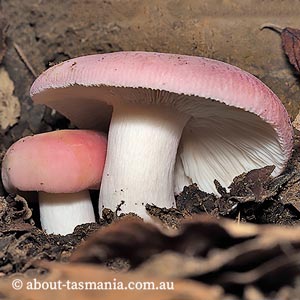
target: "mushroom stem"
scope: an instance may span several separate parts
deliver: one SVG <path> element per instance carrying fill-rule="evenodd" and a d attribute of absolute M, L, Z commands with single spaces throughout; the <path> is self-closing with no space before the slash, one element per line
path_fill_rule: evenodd
<path fill-rule="evenodd" d="M 178 146 L 184 126 L 188 120 L 188 116 L 182 113 L 175 112 L 172 108 L 167 108 L 161 105 L 151 105 L 115 104 L 109 131 L 108 140 L 108 147 L 106 160 L 102 180 L 99 199 L 99 205 L 100 215 L 104 207 L 114 210 L 121 204 L 120 210 L 124 213 L 133 212 L 147 220 L 149 217 L 145 209 L 145 204 L 148 203 L 163 207 L 171 208 L 175 206 L 174 194 L 174 168 Z"/>
<path fill-rule="evenodd" d="M 78 225 L 86 223 L 95 222 L 95 217 L 93 208 L 88 189 L 75 193 L 63 193 L 55 194 L 43 192 L 39 192 L 40 216 L 41 223 L 42 227 L 47 233 L 51 233 L 65 235 L 73 232 L 74 228 Z"/>

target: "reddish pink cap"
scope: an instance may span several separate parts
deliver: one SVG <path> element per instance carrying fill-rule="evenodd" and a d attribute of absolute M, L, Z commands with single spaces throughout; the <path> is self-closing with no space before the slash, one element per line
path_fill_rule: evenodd
<path fill-rule="evenodd" d="M 30 136 L 23 138 L 15 143 L 10 147 L 5 155 L 2 166 L 2 177 L 3 183 L 7 191 L 12 192 L 17 190 L 26 191 L 42 191 L 50 193 L 73 193 L 88 189 L 99 189 L 101 179 L 105 161 L 107 140 L 102 134 L 93 131 L 85 130 L 62 130 Z"/>
<path fill-rule="evenodd" d="M 153 95 L 147 99 L 147 91 L 164 91 L 172 94 L 164 98 L 164 105 L 168 105 L 168 99 L 172 100 L 172 95 L 177 94 L 176 105 L 173 98 L 172 106 L 179 110 L 184 106 L 177 102 L 189 97 L 195 105 L 203 103 L 203 98 L 209 98 L 227 105 L 243 109 L 256 115 L 272 126 L 277 135 L 285 162 L 290 158 L 293 145 L 293 132 L 287 112 L 278 97 L 264 84 L 254 76 L 234 66 L 218 61 L 206 58 L 170 54 L 138 52 L 117 52 L 117 53 L 93 55 L 71 59 L 52 67 L 39 76 L 33 84 L 30 92 L 34 102 L 45 104 L 59 111 L 65 115 L 81 128 L 98 128 L 103 125 L 100 120 L 108 125 L 111 114 L 111 106 L 118 101 L 129 101 L 147 103 L 153 103 Z M 127 88 L 131 88 L 130 95 L 126 93 Z M 143 87 L 143 97 L 139 97 L 141 91 Z"/>

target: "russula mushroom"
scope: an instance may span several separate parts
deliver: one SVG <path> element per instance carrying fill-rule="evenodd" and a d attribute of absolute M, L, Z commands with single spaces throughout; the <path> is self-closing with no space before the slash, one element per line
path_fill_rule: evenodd
<path fill-rule="evenodd" d="M 49 233 L 62 234 L 67 234 L 72 232 L 77 225 L 91 222 L 95 222 L 95 216 L 88 189 L 99 189 L 101 179 L 105 160 L 107 140 L 105 136 L 97 132 L 86 130 L 63 130 L 34 135 L 23 138 L 12 145 L 5 154 L 2 165 L 2 179 L 5 187 L 8 192 L 24 191 L 38 191 L 40 210 L 40 216 L 42 228 Z"/>
<path fill-rule="evenodd" d="M 134 212 L 147 219 L 144 203 L 152 203 L 162 207 L 174 206 L 174 192 L 181 191 L 184 185 L 194 182 L 204 191 L 216 193 L 214 178 L 225 187 L 229 186 L 233 178 L 243 172 L 269 165 L 275 165 L 273 176 L 281 174 L 291 154 L 293 142 L 292 128 L 286 110 L 275 94 L 259 80 L 252 75 L 234 66 L 218 61 L 205 58 L 171 54 L 136 52 L 117 52 L 117 53 L 93 55 L 71 59 L 49 69 L 39 76 L 31 87 L 31 95 L 35 103 L 45 104 L 61 112 L 81 128 L 101 129 L 109 124 L 108 149 L 100 193 L 100 211 L 104 206 L 115 210 L 122 201 L 121 212 Z"/>

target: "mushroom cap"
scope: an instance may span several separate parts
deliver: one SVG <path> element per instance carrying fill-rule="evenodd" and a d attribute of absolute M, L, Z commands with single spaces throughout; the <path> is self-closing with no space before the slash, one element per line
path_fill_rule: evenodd
<path fill-rule="evenodd" d="M 219 119 L 226 107 L 232 107 L 251 113 L 270 125 L 280 146 L 282 159 L 276 168 L 275 174 L 279 174 L 283 169 L 292 152 L 293 142 L 293 133 L 288 114 L 278 97 L 264 84 L 254 76 L 236 67 L 226 63 L 206 58 L 162 53 L 140 52 L 115 52 L 117 53 L 91 55 L 68 60 L 50 68 L 40 75 L 32 85 L 30 93 L 35 103 L 45 104 L 59 111 L 66 116 L 75 124 L 81 128 L 98 129 L 107 127 L 111 118 L 112 106 L 121 101 L 135 103 L 156 103 L 156 97 L 160 98 L 159 104 L 171 106 L 177 110 L 191 115 L 192 119 L 203 118 L 205 110 L 200 107 L 206 102 L 212 105 L 217 103 L 222 104 L 219 109 Z"/>
<path fill-rule="evenodd" d="M 88 189 L 99 189 L 100 182 L 104 166 L 107 141 L 105 136 L 97 132 L 88 130 L 63 130 L 28 136 L 21 139 L 12 145 L 5 154 L 2 165 L 2 178 L 4 186 L 8 192 L 23 191 L 42 191 L 50 193 L 73 193 Z"/>

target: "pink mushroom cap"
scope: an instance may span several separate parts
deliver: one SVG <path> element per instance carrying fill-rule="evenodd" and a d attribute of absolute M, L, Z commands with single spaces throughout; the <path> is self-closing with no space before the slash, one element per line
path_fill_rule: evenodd
<path fill-rule="evenodd" d="M 80 57 L 63 62 L 49 69 L 39 76 L 31 87 L 30 94 L 35 102 L 45 104 L 59 111 L 64 114 L 77 125 L 82 128 L 97 128 L 107 126 L 110 120 L 111 110 L 110 106 L 118 95 L 114 95 L 114 91 L 104 87 L 129 88 L 140 88 L 167 92 L 182 95 L 206 98 L 253 113 L 272 126 L 278 136 L 278 140 L 281 146 L 285 163 L 290 158 L 293 145 L 293 132 L 289 117 L 279 98 L 263 83 L 254 76 L 236 67 L 223 62 L 201 57 L 149 52 L 118 52 L 107 54 L 99 54 Z M 148 100 L 142 99 L 144 104 Z"/>
<path fill-rule="evenodd" d="M 104 166 L 106 151 L 107 141 L 105 136 L 97 132 L 88 130 L 62 130 L 29 136 L 21 139 L 12 145 L 5 154 L 2 167 L 2 175 L 3 183 L 7 191 L 12 192 L 17 190 L 24 191 L 42 191 L 50 193 L 73 193 L 89 189 L 99 189 L 100 182 Z"/>
<path fill-rule="evenodd" d="M 99 199 L 99 209 L 106 207 L 115 210 L 123 202 L 122 212 L 132 211 L 144 217 L 148 217 L 144 205 L 150 199 L 153 204 L 165 207 L 175 206 L 174 194 L 181 192 L 184 186 L 195 183 L 204 191 L 217 194 L 215 179 L 224 187 L 229 187 L 235 177 L 245 172 L 271 165 L 275 166 L 272 176 L 277 176 L 284 170 L 293 148 L 293 131 L 287 111 L 277 96 L 262 82 L 254 76 L 236 67 L 223 62 L 201 57 L 161 53 L 137 52 L 119 52 L 115 53 L 91 55 L 69 60 L 48 69 L 35 80 L 30 91 L 33 101 L 39 104 L 44 104 L 62 113 L 80 128 L 101 130 L 109 128 L 107 154 Z"/>

